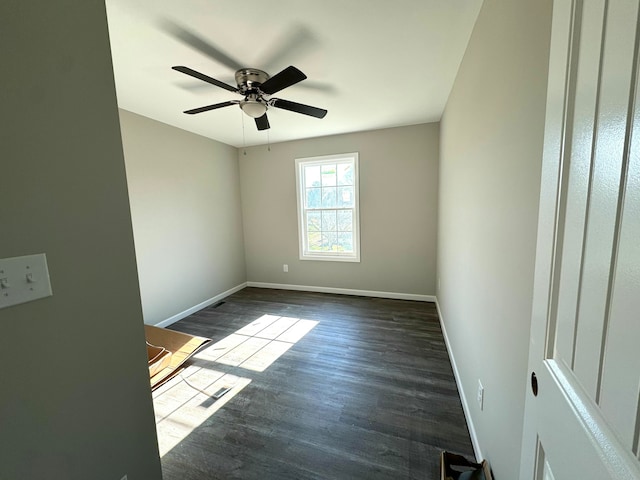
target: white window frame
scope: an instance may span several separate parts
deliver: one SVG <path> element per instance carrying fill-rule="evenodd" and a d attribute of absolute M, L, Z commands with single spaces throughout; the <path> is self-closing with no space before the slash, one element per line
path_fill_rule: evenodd
<path fill-rule="evenodd" d="M 355 262 L 360 262 L 360 242 L 359 219 L 359 179 L 358 156 L 357 152 L 313 157 L 299 158 L 295 160 L 296 180 L 296 188 L 298 223 L 299 252 L 301 260 L 309 260 Z M 308 248 L 308 238 L 305 221 L 305 188 L 303 170 L 304 166 L 315 165 L 334 164 L 345 159 L 353 163 L 354 171 L 354 206 L 351 210 L 353 211 L 353 243 L 354 253 L 328 252 L 311 252 Z M 338 210 L 343 208 L 341 207 L 336 209 L 332 208 L 328 210 Z"/>

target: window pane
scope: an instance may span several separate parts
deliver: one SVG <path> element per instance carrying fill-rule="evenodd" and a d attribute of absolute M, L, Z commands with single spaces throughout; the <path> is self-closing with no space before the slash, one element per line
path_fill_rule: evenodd
<path fill-rule="evenodd" d="M 322 250 L 322 236 L 321 232 L 309 232 L 308 235 L 308 247 L 309 251 L 313 251 L 317 252 Z"/>
<path fill-rule="evenodd" d="M 298 196 L 297 201 L 300 214 L 298 217 L 301 249 L 300 254 L 301 259 L 340 261 L 360 261 L 359 251 L 360 236 L 357 222 L 358 214 L 358 153 L 350 154 L 331 155 L 301 159 L 296 159 L 297 175 L 299 182 L 296 187 Z"/>
<path fill-rule="evenodd" d="M 350 164 L 339 164 L 337 167 L 337 181 L 338 185 L 354 185 L 353 170 L 353 166 Z"/>
<path fill-rule="evenodd" d="M 322 187 L 322 208 L 336 208 L 336 187 Z"/>
<path fill-rule="evenodd" d="M 329 186 L 336 186 L 336 164 L 333 165 L 322 165 L 321 169 L 322 183 L 322 187 Z"/>
<path fill-rule="evenodd" d="M 353 215 L 352 211 L 348 210 L 338 210 L 337 213 L 337 227 L 338 231 L 352 231 Z"/>
<path fill-rule="evenodd" d="M 335 209 L 330 211 L 322 211 L 322 228 L 323 232 L 334 232 L 337 230 L 336 219 L 336 213 Z"/>
<path fill-rule="evenodd" d="M 306 208 L 319 208 L 323 205 L 321 201 L 322 195 L 321 188 L 307 188 L 306 191 Z"/>
<path fill-rule="evenodd" d="M 311 211 L 307 213 L 307 231 L 311 233 L 312 232 L 317 232 L 321 231 L 321 211 Z"/>
<path fill-rule="evenodd" d="M 323 232 L 323 242 L 322 249 L 325 251 L 337 251 L 337 233 L 333 232 Z"/>
<path fill-rule="evenodd" d="M 339 232 L 337 238 L 337 242 L 340 251 L 349 252 L 353 252 L 353 233 L 349 232 Z"/>
<path fill-rule="evenodd" d="M 315 187 L 320 187 L 321 183 L 320 166 L 316 165 L 317 166 L 307 166 L 304 168 L 305 186 L 306 188 Z"/>
<path fill-rule="evenodd" d="M 347 186 L 343 187 L 337 187 L 337 200 L 336 202 L 338 207 L 353 207 L 354 201 L 353 186 Z"/>

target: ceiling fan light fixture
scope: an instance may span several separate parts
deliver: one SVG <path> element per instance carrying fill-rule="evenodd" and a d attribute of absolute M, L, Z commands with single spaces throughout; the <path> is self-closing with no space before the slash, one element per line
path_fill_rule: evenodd
<path fill-rule="evenodd" d="M 251 117 L 256 118 L 262 117 L 266 113 L 267 109 L 266 104 L 259 100 L 251 99 L 246 99 L 240 102 L 240 106 L 244 113 Z"/>

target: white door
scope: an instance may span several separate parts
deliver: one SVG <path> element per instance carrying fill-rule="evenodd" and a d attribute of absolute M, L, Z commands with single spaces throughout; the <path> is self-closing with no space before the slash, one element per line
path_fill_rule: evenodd
<path fill-rule="evenodd" d="M 639 445 L 640 423 L 640 98 L 638 90 L 639 0 L 556 0 L 554 4 L 541 197 L 529 365 L 536 378 L 528 381 L 520 480 L 640 479 Z M 537 396 L 532 385 L 537 382 Z"/>

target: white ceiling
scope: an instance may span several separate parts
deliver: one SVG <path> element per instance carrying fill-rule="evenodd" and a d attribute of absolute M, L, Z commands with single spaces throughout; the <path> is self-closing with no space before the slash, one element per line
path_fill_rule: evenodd
<path fill-rule="evenodd" d="M 255 0 L 106 0 L 118 102 L 121 108 L 237 147 L 436 121 L 440 119 L 479 10 L 483 0 L 279 0 L 270 2 Z M 291 64 L 305 73 L 309 79 L 276 93 L 277 97 L 326 109 L 329 113 L 323 120 L 275 108 L 268 109 L 270 129 L 259 133 L 252 118 L 243 115 L 237 105 L 194 115 L 184 115 L 183 110 L 242 98 L 238 95 L 172 70 L 173 65 L 184 65 L 234 86 L 233 69 L 179 40 L 168 27 L 171 23 L 200 37 L 244 66 L 265 69 L 272 76 Z"/>

